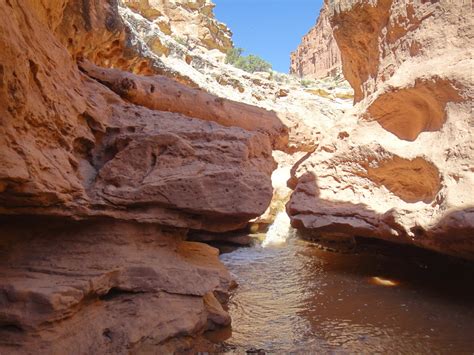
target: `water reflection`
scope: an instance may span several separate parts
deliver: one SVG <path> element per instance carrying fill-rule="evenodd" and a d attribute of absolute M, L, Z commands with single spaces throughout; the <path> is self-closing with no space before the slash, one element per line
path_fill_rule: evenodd
<path fill-rule="evenodd" d="M 400 284 L 396 281 L 385 279 L 381 277 L 375 276 L 373 277 L 371 277 L 370 280 L 371 282 L 377 285 L 389 287 L 393 287 L 398 285 Z"/>
<path fill-rule="evenodd" d="M 474 273 L 472 265 L 452 263 L 449 259 L 415 254 L 394 249 L 390 256 L 371 250 L 361 250 L 353 254 L 341 254 L 324 251 L 307 242 L 291 237 L 285 247 L 259 246 L 240 249 L 222 256 L 223 261 L 235 276 L 239 284 L 229 303 L 229 308 L 233 321 L 232 332 L 213 334 L 214 339 L 224 342 L 227 349 L 241 352 L 251 348 L 285 352 L 305 352 L 312 351 L 352 353 L 356 352 L 413 353 L 472 353 L 474 349 L 472 333 L 474 326 Z"/>

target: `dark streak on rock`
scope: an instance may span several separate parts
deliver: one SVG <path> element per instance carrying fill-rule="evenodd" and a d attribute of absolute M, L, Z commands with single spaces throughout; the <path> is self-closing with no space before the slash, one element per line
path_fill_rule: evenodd
<path fill-rule="evenodd" d="M 90 10 L 91 12 L 90 4 L 90 0 L 82 0 L 82 17 L 83 15 L 85 29 L 88 31 L 91 31 L 92 29 L 91 15 Z"/>

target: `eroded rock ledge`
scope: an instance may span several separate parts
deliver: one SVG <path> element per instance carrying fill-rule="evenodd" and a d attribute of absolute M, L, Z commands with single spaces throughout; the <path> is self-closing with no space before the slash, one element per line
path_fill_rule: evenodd
<path fill-rule="evenodd" d="M 272 121 L 262 127 L 250 127 L 251 115 L 259 116 L 262 110 L 243 105 L 244 109 L 226 111 L 229 125 L 215 117 L 189 116 L 187 109 L 170 102 L 150 107 L 145 103 L 113 90 L 80 70 L 76 60 L 87 58 L 96 65 L 128 69 L 136 73 L 153 73 L 148 60 L 140 57 L 126 44 L 132 34 L 125 32 L 114 1 L 60 1 L 47 4 L 35 1 L 8 0 L 0 5 L 0 32 L 0 216 L 0 353 L 62 352 L 66 349 L 73 353 L 127 353 L 151 345 L 156 352 L 172 337 L 191 337 L 207 329 L 229 324 L 230 318 L 220 305 L 232 284 L 230 277 L 219 261 L 216 250 L 201 244 L 183 241 L 188 230 L 227 231 L 237 229 L 265 211 L 272 197 L 271 173 L 275 166 L 272 154 L 273 127 L 285 128 Z M 212 108 L 220 107 L 224 100 L 202 93 Z M 186 95 L 185 88 L 166 79 L 166 83 Z M 145 82 L 151 78 L 134 76 L 135 82 Z M 246 111 L 245 121 L 238 121 L 241 113 Z"/>
<path fill-rule="evenodd" d="M 14 223 L 2 221 L 0 240 L 2 251 L 0 279 L 0 350 L 10 353 L 14 352 L 27 353 L 42 350 L 51 353 L 63 353 L 65 348 L 74 353 L 124 353 L 138 350 L 149 342 L 153 343 L 157 352 L 171 336 L 192 336 L 206 329 L 229 324 L 231 319 L 215 299 L 225 300 L 232 281 L 229 274 L 219 260 L 217 250 L 202 244 L 182 241 L 185 233 L 152 225 L 136 224 L 109 220 L 84 223 L 28 218 L 28 225 L 20 218 L 14 218 Z"/>

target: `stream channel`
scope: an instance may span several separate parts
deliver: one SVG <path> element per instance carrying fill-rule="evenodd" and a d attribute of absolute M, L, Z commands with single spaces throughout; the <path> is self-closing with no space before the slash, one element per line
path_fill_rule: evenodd
<path fill-rule="evenodd" d="M 206 334 L 209 340 L 219 344 L 220 351 L 231 353 L 259 352 L 333 353 L 474 354 L 474 269 L 472 264 L 412 248 L 369 242 L 363 243 L 350 253 L 339 253 L 321 249 L 317 244 L 299 239 L 291 229 L 286 214 L 280 213 L 270 228 L 263 242 L 222 254 L 221 259 L 234 276 L 239 285 L 233 292 L 227 307 L 232 318 L 232 327 Z"/>

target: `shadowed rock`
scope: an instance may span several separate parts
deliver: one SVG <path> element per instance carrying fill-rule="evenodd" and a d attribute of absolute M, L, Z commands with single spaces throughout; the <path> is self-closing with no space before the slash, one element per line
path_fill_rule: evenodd
<path fill-rule="evenodd" d="M 107 352 L 124 353 L 137 347 L 144 338 L 153 339 L 158 345 L 174 336 L 191 335 L 205 329 L 208 324 L 229 325 L 229 317 L 212 294 L 214 292 L 224 299 L 231 284 L 230 276 L 218 259 L 218 250 L 202 244 L 181 241 L 176 230 L 164 230 L 160 227 L 110 221 L 87 223 L 66 223 L 56 220 L 46 220 L 50 227 L 45 230 L 40 219 L 30 219 L 29 225 L 24 225 L 17 219 L 15 225 L 3 219 L 1 223 L 0 243 L 2 247 L 0 282 L 0 349 L 4 352 L 26 352 L 42 348 L 54 353 L 70 349 L 74 352 Z"/>

